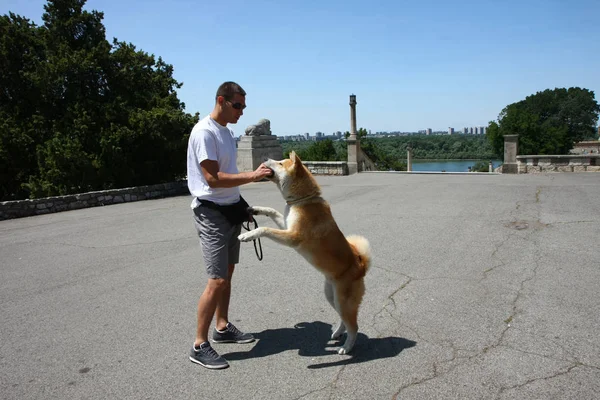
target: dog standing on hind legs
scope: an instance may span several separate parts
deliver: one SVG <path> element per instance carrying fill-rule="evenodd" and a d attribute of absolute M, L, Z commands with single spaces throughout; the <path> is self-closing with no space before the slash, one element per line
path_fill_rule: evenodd
<path fill-rule="evenodd" d="M 325 276 L 324 296 L 342 319 L 330 338 L 337 339 L 346 331 L 347 335 L 345 342 L 338 350 L 339 355 L 351 352 L 356 340 L 358 331 L 358 310 L 364 294 L 364 277 L 370 265 L 370 246 L 366 238 L 356 235 L 344 237 L 333 217 L 329 205 L 321 196 L 321 190 L 313 176 L 303 164 L 298 156 L 292 151 L 289 159 L 279 161 L 267 160 L 264 164 L 274 171 L 269 179 L 277 185 L 287 204 L 283 215 L 274 209 L 266 207 L 250 207 L 251 212 L 255 215 L 264 215 L 270 217 L 280 229 L 261 227 L 239 235 L 238 240 L 245 242 L 262 237 L 267 237 L 280 244 L 293 248 Z"/>

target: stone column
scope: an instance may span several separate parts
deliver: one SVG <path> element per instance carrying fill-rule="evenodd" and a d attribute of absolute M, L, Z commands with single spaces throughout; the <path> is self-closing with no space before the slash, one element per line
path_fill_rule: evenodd
<path fill-rule="evenodd" d="M 504 135 L 504 162 L 502 168 L 502 173 L 518 174 L 518 166 L 516 157 L 518 153 L 518 135 Z"/>
<path fill-rule="evenodd" d="M 357 102 L 356 99 L 356 95 L 352 94 L 351 96 L 350 94 L 350 100 L 351 118 L 350 122 L 351 126 L 350 135 L 350 139 L 355 140 L 357 139 L 356 118 L 356 106 Z"/>
<path fill-rule="evenodd" d="M 350 135 L 347 140 L 348 158 L 348 170 L 349 174 L 353 174 L 358 172 L 358 158 L 360 150 L 360 145 L 359 141 L 357 137 L 356 122 L 356 97 L 353 93 L 350 97 L 351 121 L 351 126 Z"/>
<path fill-rule="evenodd" d="M 237 149 L 237 167 L 240 172 L 247 171 L 254 171 L 263 162 L 267 159 L 282 160 L 283 156 L 282 146 L 278 142 L 277 136 L 273 135 L 269 135 L 251 136 L 245 135 L 240 137 Z"/>
<path fill-rule="evenodd" d="M 407 149 L 407 172 L 412 172 L 412 148 L 409 146 Z"/>
<path fill-rule="evenodd" d="M 492 161 L 489 161 L 489 167 L 488 172 L 491 173 L 493 172 L 493 165 Z"/>

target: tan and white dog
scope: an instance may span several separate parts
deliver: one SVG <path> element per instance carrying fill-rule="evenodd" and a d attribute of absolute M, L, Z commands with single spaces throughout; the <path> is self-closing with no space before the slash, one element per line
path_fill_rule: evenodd
<path fill-rule="evenodd" d="M 356 341 L 358 329 L 357 319 L 359 307 L 365 291 L 363 279 L 369 267 L 370 261 L 370 245 L 364 237 L 358 236 L 344 237 L 333 217 L 329 205 L 321 196 L 321 189 L 312 175 L 293 151 L 288 159 L 280 161 L 268 160 L 264 164 L 273 170 L 273 175 L 269 179 L 276 183 L 287 203 L 284 216 L 273 208 L 263 207 L 251 207 L 253 215 L 265 215 L 271 218 L 279 228 L 261 227 L 239 235 L 239 240 L 245 242 L 262 237 L 270 238 L 276 242 L 293 248 L 325 276 L 325 297 L 341 318 L 341 321 L 330 337 L 335 340 L 347 331 L 345 343 L 337 350 L 339 354 L 346 354 L 350 352 Z"/>

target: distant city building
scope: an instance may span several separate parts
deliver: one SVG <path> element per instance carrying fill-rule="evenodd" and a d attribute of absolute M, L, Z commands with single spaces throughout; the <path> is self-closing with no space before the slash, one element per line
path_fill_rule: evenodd
<path fill-rule="evenodd" d="M 299 135 L 295 135 L 277 136 L 278 140 L 289 141 L 305 141 L 307 140 L 305 135 L 303 135 L 297 134 Z"/>
<path fill-rule="evenodd" d="M 581 141 L 576 143 L 575 142 L 573 148 L 568 153 L 575 154 L 600 154 L 600 141 L 594 140 L 589 140 L 585 141 Z"/>
<path fill-rule="evenodd" d="M 478 126 L 474 127 L 467 127 L 459 128 L 456 132 L 453 127 L 448 127 L 446 131 L 437 130 L 435 131 L 431 128 L 427 128 L 422 130 L 406 132 L 396 131 L 389 132 L 385 131 L 381 132 L 373 132 L 369 129 L 367 135 L 370 137 L 379 137 L 408 136 L 416 134 L 425 135 L 432 135 L 436 136 L 440 135 L 469 134 L 484 135 L 487 129 L 485 126 Z M 303 134 L 282 136 L 277 136 L 278 140 L 285 141 L 312 141 L 314 142 L 328 139 L 329 140 L 346 140 L 346 133 L 341 131 L 336 131 L 328 134 L 318 131 L 312 135 L 308 132 Z"/>

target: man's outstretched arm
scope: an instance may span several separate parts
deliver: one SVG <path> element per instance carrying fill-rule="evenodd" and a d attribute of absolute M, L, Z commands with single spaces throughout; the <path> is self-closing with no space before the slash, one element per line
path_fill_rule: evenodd
<path fill-rule="evenodd" d="M 201 170 L 208 184 L 212 188 L 228 188 L 240 186 L 249 183 L 259 181 L 271 175 L 272 171 L 262 163 L 255 171 L 244 172 L 233 174 L 226 173 L 219 170 L 218 162 L 213 160 L 205 160 L 200 163 Z"/>

